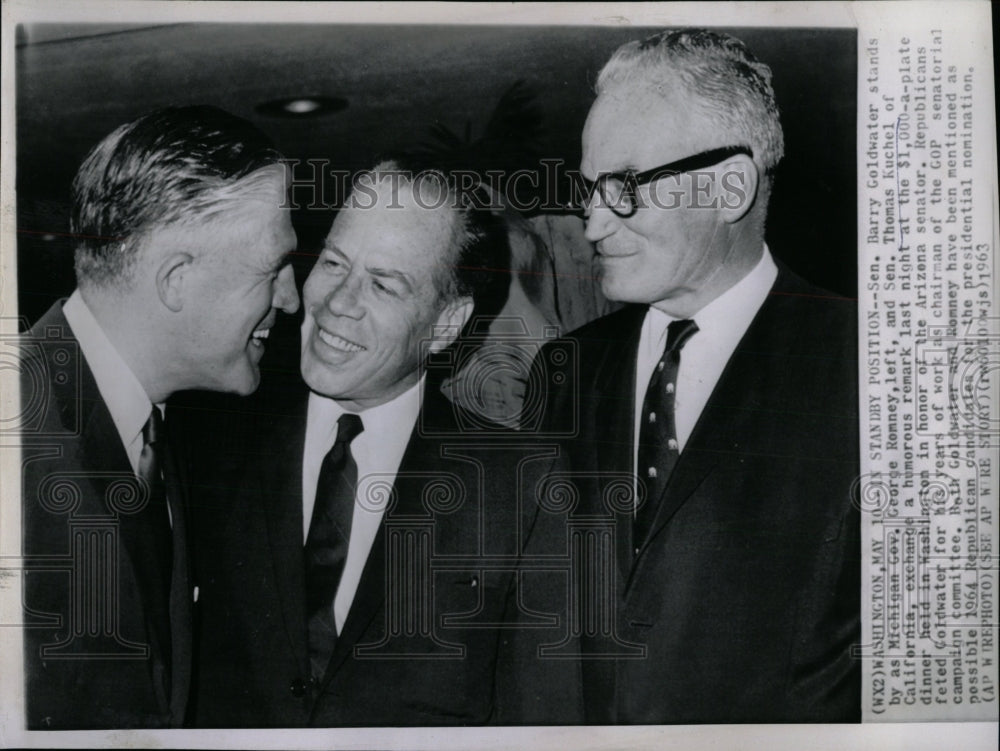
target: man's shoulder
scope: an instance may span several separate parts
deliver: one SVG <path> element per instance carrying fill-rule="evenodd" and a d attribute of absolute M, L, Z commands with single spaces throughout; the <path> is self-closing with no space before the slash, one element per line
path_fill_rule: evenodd
<path fill-rule="evenodd" d="M 769 293 L 767 305 L 776 306 L 797 314 L 828 319 L 830 322 L 838 321 L 848 324 L 856 320 L 858 300 L 832 291 L 807 281 L 783 264 L 778 263 L 779 273 Z M 797 320 L 791 323 L 803 323 Z"/>
<path fill-rule="evenodd" d="M 560 349 L 564 351 L 564 355 L 556 358 L 556 365 L 565 360 L 585 364 L 608 349 L 620 346 L 624 339 L 637 335 L 646 311 L 646 306 L 630 304 L 614 312 L 604 315 L 546 343 L 540 350 L 540 355 L 536 357 L 536 363 L 552 360 L 551 354 Z"/>
<path fill-rule="evenodd" d="M 524 456 L 532 454 L 538 439 L 532 434 L 492 421 L 489 417 L 454 403 L 442 393 L 427 393 L 425 397 L 423 407 L 412 432 L 406 458 L 408 464 L 421 464 L 420 470 L 430 467 L 451 467 L 461 474 L 466 471 L 477 472 L 476 463 L 502 467 L 515 466 Z"/>
<path fill-rule="evenodd" d="M 63 310 L 64 299 L 60 299 L 51 305 L 45 313 L 22 335 L 25 339 L 32 340 L 42 339 L 46 337 L 61 338 L 59 339 L 74 338 Z"/>
<path fill-rule="evenodd" d="M 63 300 L 55 302 L 28 330 L 18 336 L 21 380 L 23 384 L 45 379 L 64 385 L 71 380 L 75 381 L 82 359 L 79 344 L 62 310 Z"/>
<path fill-rule="evenodd" d="M 642 323 L 647 306 L 630 304 L 618 310 L 595 319 L 566 334 L 563 338 L 594 346 L 599 346 L 608 342 L 620 340 L 622 336 L 630 332 Z"/>
<path fill-rule="evenodd" d="M 62 299 L 52 305 L 46 313 L 17 338 L 17 363 L 20 393 L 22 439 L 29 440 L 35 437 L 57 440 L 64 442 L 80 439 L 85 415 L 90 414 L 95 403 L 101 398 L 79 344 L 62 310 Z"/>
<path fill-rule="evenodd" d="M 763 382 L 754 388 L 755 398 L 773 399 L 775 409 L 810 409 L 821 399 L 827 411 L 841 411 L 848 416 L 857 412 L 857 304 L 855 300 L 810 283 L 779 264 L 779 274 L 766 300 L 738 346 L 735 355 L 740 364 L 738 382 L 744 384 Z M 799 408 L 793 403 L 799 399 Z"/>
<path fill-rule="evenodd" d="M 455 400 L 447 395 L 442 388 L 441 384 L 428 381 L 425 387 L 422 406 L 413 430 L 413 437 L 419 440 L 437 441 L 478 440 L 493 441 L 516 435 L 516 431 L 493 420 L 484 410 L 480 411 L 474 408 L 475 400 L 467 400 L 468 404 Z"/>

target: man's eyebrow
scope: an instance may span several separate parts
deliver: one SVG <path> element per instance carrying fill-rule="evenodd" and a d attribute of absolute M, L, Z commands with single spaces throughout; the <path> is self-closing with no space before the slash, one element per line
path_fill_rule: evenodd
<path fill-rule="evenodd" d="M 592 182 L 601 176 L 610 174 L 617 175 L 628 173 L 636 173 L 641 171 L 632 161 L 622 166 L 614 169 L 603 170 L 596 173 L 594 178 L 587 178 L 582 169 L 579 170 L 580 175 L 586 180 Z"/>
<path fill-rule="evenodd" d="M 335 244 L 327 243 L 325 242 L 319 251 L 317 255 L 327 252 L 334 254 L 341 258 L 346 259 L 347 257 L 345 253 Z"/>
<path fill-rule="evenodd" d="M 409 276 L 403 272 L 393 269 L 386 269 L 378 267 L 365 267 L 369 274 L 380 277 L 396 279 L 407 287 L 412 293 L 414 286 Z"/>

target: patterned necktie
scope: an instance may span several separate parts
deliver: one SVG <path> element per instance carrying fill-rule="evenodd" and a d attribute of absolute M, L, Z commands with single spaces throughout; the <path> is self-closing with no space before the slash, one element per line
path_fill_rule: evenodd
<path fill-rule="evenodd" d="M 675 393 L 680 361 L 680 351 L 689 338 L 699 330 L 694 320 L 674 320 L 669 325 L 664 353 L 653 371 L 642 406 L 637 463 L 639 483 L 645 486 L 645 500 L 636 510 L 633 525 L 633 547 L 638 550 L 644 543 L 649 532 L 665 488 L 679 456 L 679 445 L 677 440 L 675 420 Z"/>
<path fill-rule="evenodd" d="M 350 450 L 350 442 L 364 430 L 359 415 L 346 413 L 339 418 L 336 440 L 322 462 L 318 480 L 314 507 L 305 548 L 305 578 L 310 660 L 313 678 L 320 682 L 332 654 L 337 635 L 333 604 L 346 561 L 354 506 L 358 469 Z"/>

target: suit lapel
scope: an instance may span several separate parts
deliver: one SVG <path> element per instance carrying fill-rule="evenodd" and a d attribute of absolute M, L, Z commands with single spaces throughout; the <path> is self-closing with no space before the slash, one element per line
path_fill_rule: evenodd
<path fill-rule="evenodd" d="M 422 492 L 427 480 L 424 475 L 440 463 L 440 442 L 429 436 L 421 436 L 419 426 L 424 425 L 424 415 L 433 420 L 441 413 L 434 395 L 436 390 L 427 385 L 422 410 L 412 431 L 393 484 L 393 494 L 396 500 L 386 508 L 370 551 L 342 632 L 338 637 L 326 674 L 324 685 L 328 685 L 345 659 L 351 654 L 367 631 L 374 618 L 384 611 L 387 596 L 386 555 L 386 524 L 393 519 L 427 515 L 422 502 Z"/>
<path fill-rule="evenodd" d="M 191 589 L 189 576 L 190 566 L 187 529 L 187 503 L 184 497 L 184 490 L 187 486 L 178 475 L 178 466 L 171 451 L 165 452 L 163 474 L 167 490 L 167 500 L 170 504 L 171 536 L 173 543 L 173 569 L 170 576 L 170 704 L 171 726 L 180 728 L 184 722 L 191 685 L 191 663 L 192 655 L 191 634 L 192 622 Z"/>
<path fill-rule="evenodd" d="M 171 694 L 170 701 L 172 726 L 181 727 L 185 719 L 191 680 L 193 611 L 190 581 L 190 555 L 187 524 L 189 504 L 186 491 L 189 486 L 180 464 L 176 459 L 176 452 L 172 448 L 163 455 L 165 460 L 163 469 L 172 522 L 173 562 L 169 603 L 171 630 Z M 168 426 L 168 438 L 172 437 Z"/>
<path fill-rule="evenodd" d="M 130 578 L 145 614 L 146 634 L 150 641 L 151 659 L 162 663 L 165 652 L 165 640 L 169 638 L 167 623 L 168 614 L 153 609 L 151 593 L 146 587 L 156 587 L 158 580 L 141 583 L 135 563 L 145 557 L 144 534 L 135 524 L 135 515 L 117 512 L 108 505 L 108 489 L 112 482 L 134 483 L 135 492 L 139 492 L 137 480 L 112 418 L 101 397 L 89 368 L 81 357 L 82 375 L 79 396 L 84 406 L 81 425 L 81 467 L 100 468 L 89 481 L 93 492 L 82 495 L 93 503 L 92 509 L 81 508 L 77 513 L 81 515 L 89 513 L 118 518 L 118 553 L 121 572 L 131 572 Z M 120 607 L 129 607 L 124 598 L 128 597 L 127 588 L 121 591 Z"/>
<path fill-rule="evenodd" d="M 383 609 L 386 595 L 385 558 L 386 541 L 384 518 L 370 551 L 347 618 L 342 631 L 337 638 L 332 656 L 325 675 L 324 686 L 328 685 L 344 661 L 353 651 L 375 617 Z"/>
<path fill-rule="evenodd" d="M 783 289 L 785 275 L 779 272 L 778 278 L 726 365 L 701 414 L 663 492 L 647 543 L 660 533 L 676 513 L 715 469 L 729 452 L 730 437 L 734 427 L 731 420 L 723 425 L 711 416 L 717 405 L 723 405 L 732 414 L 732 406 L 745 400 L 748 391 L 753 391 L 752 383 L 759 374 L 747 372 L 741 364 L 740 351 L 756 352 L 768 347 L 762 339 L 770 330 L 780 330 L 780 323 L 769 322 L 775 299 L 774 295 Z M 630 575 L 628 587 L 633 579 Z"/>
<path fill-rule="evenodd" d="M 112 417 L 101 395 L 92 372 L 77 344 L 76 369 L 77 378 L 66 379 L 62 384 L 52 382 L 61 419 L 68 429 L 75 429 L 74 420 L 79 415 L 80 447 L 79 466 L 91 475 L 84 480 L 90 487 L 90 492 L 81 494 L 82 504 L 75 514 L 117 518 L 119 571 L 125 575 L 120 583 L 119 607 L 123 609 L 134 607 L 129 597 L 129 586 L 134 587 L 144 616 L 145 633 L 131 635 L 148 641 L 155 688 L 165 715 L 171 709 L 165 657 L 170 639 L 170 614 L 155 607 L 146 586 L 156 586 L 156 582 L 141 584 L 135 562 L 145 556 L 143 535 L 133 526 L 134 515 L 117 512 L 109 503 L 110 497 L 128 494 L 125 485 L 110 493 L 112 484 L 134 483 L 135 492 L 139 492 L 134 472 Z M 60 327 L 67 338 L 73 335 L 62 311 L 61 303 L 57 303 L 35 327 Z"/>
<path fill-rule="evenodd" d="M 620 476 L 624 473 L 633 475 L 636 358 L 641 330 L 646 311 L 646 306 L 635 306 L 623 313 L 622 336 L 603 349 L 605 355 L 597 366 L 595 377 L 595 424 L 590 427 L 592 436 L 603 436 L 596 444 L 596 465 L 602 475 Z M 615 526 L 617 567 L 620 577 L 619 586 L 624 585 L 624 578 L 632 563 L 632 531 L 631 516 L 624 512 L 617 515 Z M 608 513 L 608 508 L 599 508 L 600 515 Z"/>
<path fill-rule="evenodd" d="M 597 467 L 599 475 L 595 505 L 587 512 L 605 517 L 610 511 L 605 504 L 602 485 L 624 475 L 634 479 L 634 441 L 635 387 L 638 345 L 647 306 L 631 306 L 616 314 L 621 319 L 615 322 L 614 337 L 607 346 L 597 346 L 602 358 L 595 366 L 593 424 L 584 424 L 581 433 L 590 437 L 594 455 L 587 452 L 588 461 L 577 469 L 584 473 L 591 467 Z M 581 665 L 584 703 L 588 710 L 588 716 L 606 718 L 609 710 L 604 692 L 596 687 L 613 684 L 613 663 L 602 660 L 584 660 Z M 623 597 L 628 576 L 632 566 L 632 514 L 626 509 L 611 518 L 614 528 L 616 571 L 614 596 L 617 602 Z M 583 634 L 580 647 L 586 652 L 593 648 L 588 637 Z M 580 404 L 583 414 L 589 413 L 588 405 Z M 587 368 L 585 361 L 580 367 Z"/>
<path fill-rule="evenodd" d="M 695 492 L 704 481 L 715 469 L 719 460 L 719 452 L 706 449 L 694 430 L 692 436 L 678 460 L 673 472 L 658 501 L 657 510 L 646 541 L 640 544 L 644 549 L 666 526 L 672 517 Z M 629 571 L 625 584 L 625 593 L 629 591 L 636 573 L 643 559 L 641 554 L 631 558 L 635 564 Z M 700 418 L 698 424 L 703 423 Z"/>
<path fill-rule="evenodd" d="M 659 499 L 649 499 L 658 505 L 646 542 L 641 543 L 643 548 L 662 530 L 677 511 L 686 502 L 718 464 L 720 453 L 714 446 L 718 446 L 717 425 L 708 425 L 709 420 L 705 417 L 714 401 L 728 401 L 734 385 L 732 378 L 726 378 L 731 366 L 728 364 L 700 416 Z"/>
<path fill-rule="evenodd" d="M 292 408 L 277 418 L 278 424 L 268 429 L 258 431 L 273 459 L 257 464 L 258 492 L 254 495 L 264 507 L 274 578 L 289 643 L 304 675 L 308 675 L 308 646 L 305 609 L 303 549 L 302 468 L 304 447 L 308 393 L 303 384 Z"/>
<path fill-rule="evenodd" d="M 126 452 L 110 413 L 101 396 L 92 372 L 84 357 L 63 313 L 61 303 L 56 303 L 32 330 L 59 328 L 64 339 L 73 339 L 74 345 L 71 366 L 60 366 L 60 370 L 69 370 L 73 375 L 62 380 L 54 379 L 49 380 L 62 423 L 69 434 L 80 432 L 79 466 L 92 471 L 89 481 L 95 490 L 93 494 L 82 494 L 82 500 L 93 505 L 80 509 L 81 515 L 91 514 L 101 516 L 109 515 L 113 511 L 107 506 L 104 492 L 111 479 L 121 479 L 110 475 L 122 473 L 132 476 L 133 471 Z"/>

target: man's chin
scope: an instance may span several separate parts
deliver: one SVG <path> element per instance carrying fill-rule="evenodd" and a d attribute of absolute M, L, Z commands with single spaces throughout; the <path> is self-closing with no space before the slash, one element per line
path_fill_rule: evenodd
<path fill-rule="evenodd" d="M 601 276 L 600 282 L 603 295 L 610 301 L 623 302 L 628 302 L 630 295 L 630 287 L 635 286 L 629 284 L 627 280 L 623 280 L 618 278 L 612 273 L 605 271 Z"/>
<path fill-rule="evenodd" d="M 261 377 L 259 367 L 255 364 L 243 371 L 238 377 L 234 377 L 229 391 L 240 396 L 248 396 L 254 393 L 259 386 Z"/>
<path fill-rule="evenodd" d="M 302 378 L 311 391 L 330 398 L 335 398 L 344 391 L 342 380 L 335 377 L 331 377 L 330 366 L 325 364 L 307 351 L 303 353 L 300 366 Z"/>
<path fill-rule="evenodd" d="M 254 393 L 258 388 L 260 384 L 260 376 L 259 371 L 255 371 L 253 377 L 246 382 L 237 393 L 242 396 L 248 396 Z"/>

